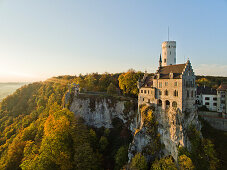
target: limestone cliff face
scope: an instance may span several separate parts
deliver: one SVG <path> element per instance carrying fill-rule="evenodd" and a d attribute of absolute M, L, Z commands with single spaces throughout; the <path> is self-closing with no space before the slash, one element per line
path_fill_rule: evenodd
<path fill-rule="evenodd" d="M 70 106 L 70 110 L 76 114 L 84 118 L 85 122 L 89 125 L 99 128 L 101 127 L 110 128 L 112 127 L 112 121 L 114 118 L 118 118 L 122 120 L 132 132 L 134 134 L 134 138 L 132 143 L 129 149 L 129 161 L 136 152 L 142 152 L 143 148 L 147 145 L 149 141 L 152 141 L 146 133 L 146 129 L 143 124 L 143 119 L 140 114 L 135 107 L 137 104 L 135 100 L 129 99 L 125 99 L 105 96 L 95 95 L 82 94 L 73 97 Z M 192 111 L 189 113 L 182 113 L 174 109 L 170 109 L 166 111 L 157 108 L 154 112 L 155 119 L 158 121 L 158 131 L 160 134 L 160 140 L 164 147 L 161 152 L 165 155 L 172 155 L 175 160 L 177 160 L 178 152 L 178 146 L 182 146 L 187 147 L 190 151 L 190 143 L 187 136 L 187 130 L 191 124 L 195 126 L 200 131 L 200 124 L 198 120 L 198 116 L 196 111 Z"/>
<path fill-rule="evenodd" d="M 113 118 L 118 118 L 122 120 L 125 124 L 128 124 L 129 129 L 133 130 L 136 126 L 136 120 L 137 108 L 133 107 L 135 106 L 135 102 L 134 100 L 126 99 L 121 99 L 113 97 L 88 94 L 81 94 L 79 95 L 74 97 L 72 102 L 70 106 L 70 110 L 76 114 L 74 115 L 78 115 L 82 117 L 88 125 L 94 126 L 98 128 L 102 127 L 102 126 L 106 128 L 111 128 L 112 126 L 112 122 Z"/>
<path fill-rule="evenodd" d="M 175 160 L 177 160 L 178 152 L 178 146 L 183 146 L 190 150 L 190 144 L 189 140 L 187 136 L 187 131 L 190 125 L 195 125 L 195 126 L 199 131 L 201 129 L 200 124 L 198 120 L 198 116 L 196 111 L 192 111 L 189 113 L 182 113 L 172 108 L 173 109 L 170 109 L 165 111 L 161 109 L 158 109 L 154 111 L 155 118 L 158 122 L 158 131 L 160 134 L 160 139 L 162 144 L 164 144 L 164 148 L 162 149 L 162 153 L 167 156 L 168 155 L 172 155 Z M 147 145 L 149 141 L 149 137 L 146 133 L 146 129 L 143 125 L 143 120 L 144 119 L 140 118 L 140 127 L 134 137 L 134 139 L 131 145 L 129 155 L 129 159 L 132 158 L 134 152 L 141 152 L 146 145 Z"/>

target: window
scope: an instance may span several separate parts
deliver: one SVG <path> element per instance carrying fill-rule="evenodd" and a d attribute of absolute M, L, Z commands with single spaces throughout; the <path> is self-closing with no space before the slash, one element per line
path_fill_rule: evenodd
<path fill-rule="evenodd" d="M 162 82 L 159 82 L 159 88 L 162 88 Z"/>
<path fill-rule="evenodd" d="M 166 59 L 164 59 L 164 63 L 166 63 Z"/>
<path fill-rule="evenodd" d="M 168 96 L 168 90 L 165 90 L 165 95 Z"/>
<path fill-rule="evenodd" d="M 150 103 L 150 99 L 148 99 L 148 103 Z"/>
<path fill-rule="evenodd" d="M 145 95 L 146 94 L 146 90 L 144 90 Z"/>
<path fill-rule="evenodd" d="M 176 89 L 174 92 L 174 96 L 178 96 L 178 91 Z"/>
<path fill-rule="evenodd" d="M 189 98 L 189 91 L 187 89 L 187 98 Z"/>
<path fill-rule="evenodd" d="M 143 93 L 143 90 L 141 90 L 141 93 Z"/>
<path fill-rule="evenodd" d="M 158 106 L 162 106 L 162 100 L 159 99 L 158 102 Z"/>
<path fill-rule="evenodd" d="M 209 102 L 206 102 L 205 105 L 209 105 Z"/>
<path fill-rule="evenodd" d="M 168 107 L 170 106 L 170 103 L 167 99 L 165 103 L 167 108 Z"/>
<path fill-rule="evenodd" d="M 221 100 L 221 104 L 225 104 L 225 100 Z"/>
<path fill-rule="evenodd" d="M 225 98 L 225 95 L 221 95 L 222 98 Z"/>
<path fill-rule="evenodd" d="M 205 100 L 210 100 L 210 97 L 205 97 Z"/>
<path fill-rule="evenodd" d="M 193 99 L 193 96 L 194 92 L 192 90 L 191 92 L 191 96 Z"/>
<path fill-rule="evenodd" d="M 213 106 L 217 106 L 217 103 L 213 103 Z"/>
<path fill-rule="evenodd" d="M 176 58 L 174 58 L 174 62 L 176 63 Z"/>
<path fill-rule="evenodd" d="M 177 106 L 177 102 L 173 101 L 172 106 L 172 107 L 176 108 Z"/>
<path fill-rule="evenodd" d="M 170 54 L 171 56 L 171 52 L 170 50 Z"/>
<path fill-rule="evenodd" d="M 174 86 L 177 86 L 177 82 L 174 82 Z"/>
<path fill-rule="evenodd" d="M 149 90 L 147 91 L 148 93 L 149 95 Z"/>
<path fill-rule="evenodd" d="M 162 95 L 162 91 L 160 89 L 159 93 L 160 97 Z"/>
<path fill-rule="evenodd" d="M 144 101 L 144 98 L 141 99 Z"/>
<path fill-rule="evenodd" d="M 217 101 L 217 97 L 214 97 L 213 100 L 216 101 Z"/>
<path fill-rule="evenodd" d="M 165 82 L 165 86 L 168 86 L 168 82 Z"/>

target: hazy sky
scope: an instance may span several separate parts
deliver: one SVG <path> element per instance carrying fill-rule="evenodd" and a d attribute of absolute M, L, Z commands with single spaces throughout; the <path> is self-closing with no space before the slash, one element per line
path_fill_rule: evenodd
<path fill-rule="evenodd" d="M 161 50 L 161 43 L 167 39 L 168 25 L 170 29 L 170 40 L 177 40 L 177 63 L 183 63 L 185 59 L 190 58 L 196 74 L 227 76 L 227 0 L 186 0 L 188 1 L 176 0 L 106 0 L 0 0 L 0 82 L 7 81 L 35 81 L 44 80 L 51 76 L 68 74 L 73 75 L 81 73 L 102 72 L 121 72 L 126 71 L 130 68 L 143 71 L 154 72 L 158 65 L 158 60 Z"/>

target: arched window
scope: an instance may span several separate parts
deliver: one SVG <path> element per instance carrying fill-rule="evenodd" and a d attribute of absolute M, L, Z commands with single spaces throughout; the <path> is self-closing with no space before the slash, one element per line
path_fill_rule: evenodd
<path fill-rule="evenodd" d="M 157 106 L 162 106 L 162 100 L 159 99 L 157 104 L 159 105 Z"/>
<path fill-rule="evenodd" d="M 177 102 L 175 101 L 172 102 L 172 107 L 177 108 Z"/>
<path fill-rule="evenodd" d="M 165 103 L 167 108 L 168 107 L 170 106 L 170 103 L 167 99 Z"/>
<path fill-rule="evenodd" d="M 168 96 L 168 90 L 165 90 L 165 95 Z"/>

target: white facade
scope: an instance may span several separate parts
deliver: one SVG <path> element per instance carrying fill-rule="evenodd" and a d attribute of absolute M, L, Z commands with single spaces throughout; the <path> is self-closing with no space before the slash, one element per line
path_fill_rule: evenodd
<path fill-rule="evenodd" d="M 166 41 L 162 43 L 162 66 L 175 65 L 176 63 L 176 41 Z"/>
<path fill-rule="evenodd" d="M 211 111 L 217 111 L 217 95 L 203 94 L 202 95 L 202 105 L 204 105 Z"/>

